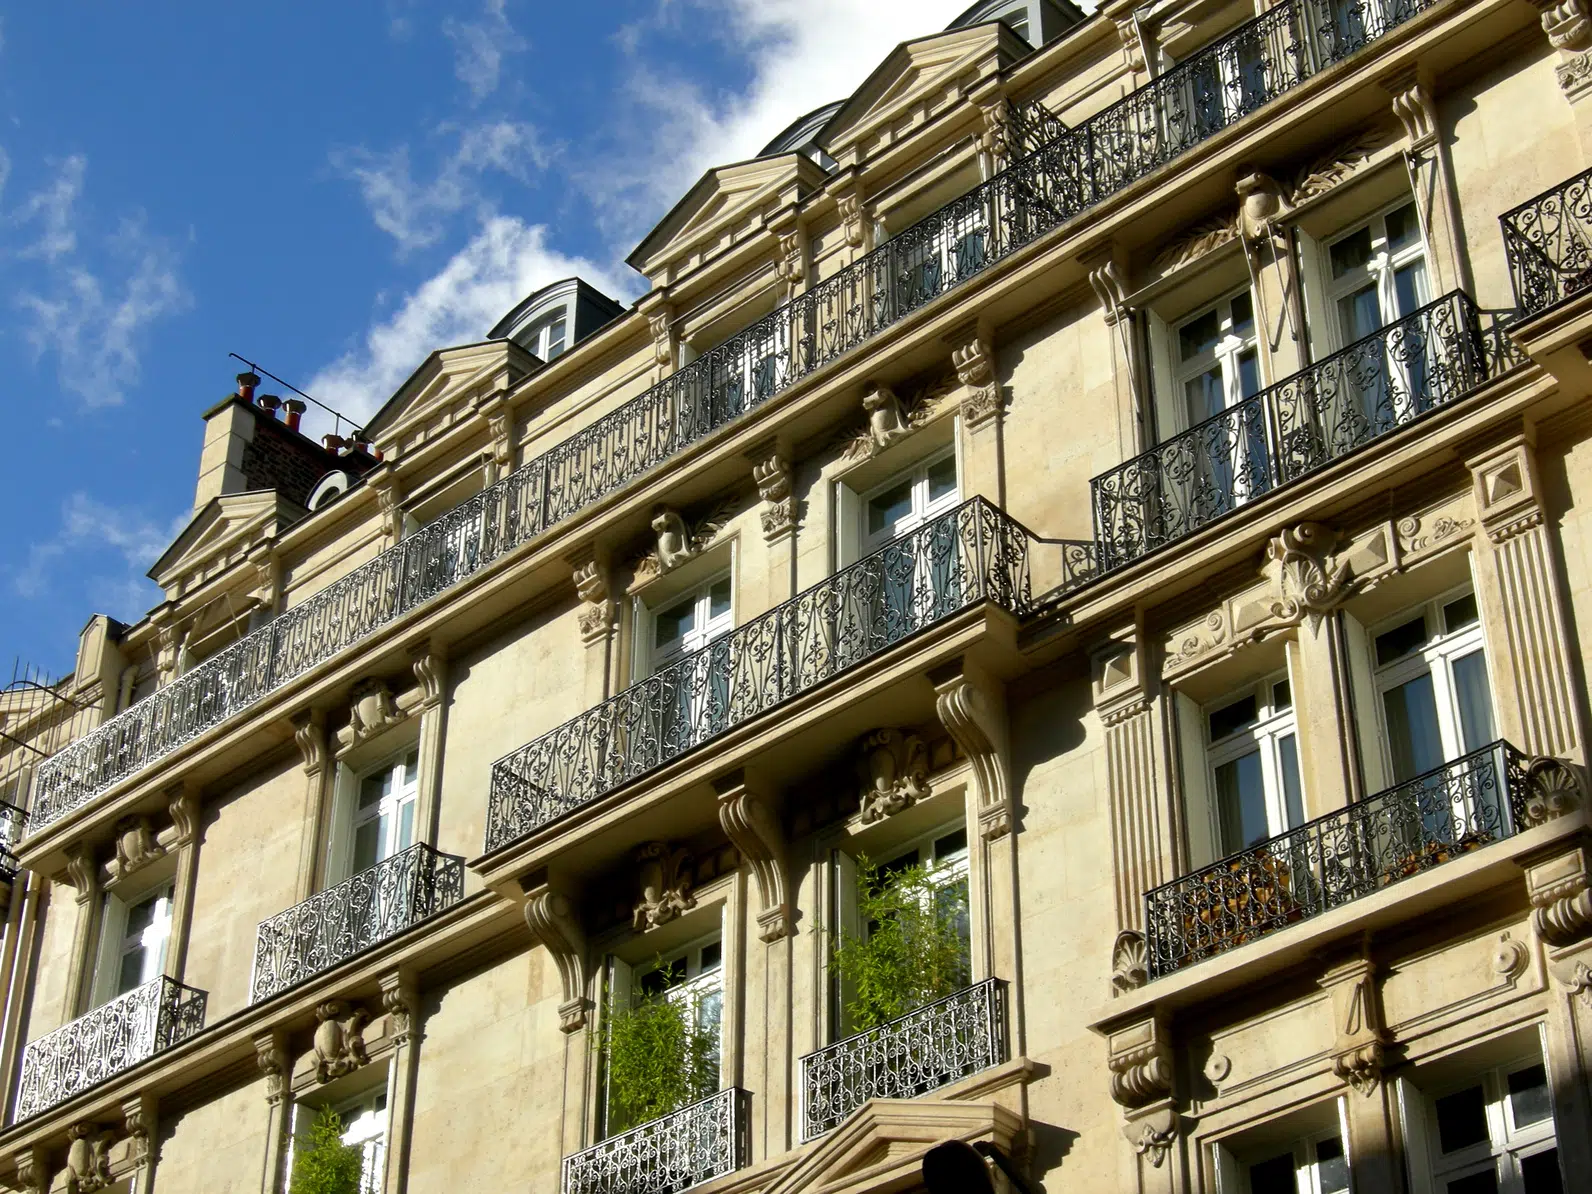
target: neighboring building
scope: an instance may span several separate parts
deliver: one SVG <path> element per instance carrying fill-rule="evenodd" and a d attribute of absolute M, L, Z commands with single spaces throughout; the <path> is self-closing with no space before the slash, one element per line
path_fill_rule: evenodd
<path fill-rule="evenodd" d="M 985 1146 L 999 1188 L 1192 1194 L 1532 1194 L 1592 1189 L 1592 851 L 1585 777 L 1592 583 L 1592 17 L 1582 0 L 1536 10 L 1515 0 L 1285 0 L 1277 5 L 1109 4 L 1093 17 L 1038 0 L 978 6 L 948 31 L 904 41 L 852 95 L 791 126 L 759 158 L 710 171 L 634 252 L 651 290 L 626 311 L 575 279 L 531 296 L 480 343 L 435 351 L 359 436 L 317 447 L 243 386 L 209 416 L 193 522 L 153 571 L 167 599 L 137 624 L 91 621 L 68 682 L 0 694 L 0 777 L 27 820 L 9 839 L 0 1050 L 0 1183 L 15 1189 L 278 1194 L 318 1108 L 336 1108 L 373 1191 L 913 1191 L 930 1147 L 955 1139 Z M 868 992 L 835 952 L 922 920 L 951 935 L 946 997 L 854 1033 Z M 696 1100 L 653 1120 L 619 1033 L 640 1012 L 675 1018 Z M 933 875 L 892 918 L 858 903 L 862 859 Z"/>

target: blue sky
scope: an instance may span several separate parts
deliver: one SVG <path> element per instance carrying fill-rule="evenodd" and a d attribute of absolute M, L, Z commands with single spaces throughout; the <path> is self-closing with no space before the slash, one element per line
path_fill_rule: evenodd
<path fill-rule="evenodd" d="M 58 1 L 0 6 L 0 426 L 5 429 L 5 511 L 0 537 L 0 684 L 17 656 L 59 675 L 72 667 L 78 633 L 93 611 L 134 621 L 161 596 L 143 573 L 190 516 L 204 411 L 231 388 L 236 350 L 357 418 L 368 415 L 432 348 L 477 339 L 527 291 L 573 272 L 627 301 L 643 288 L 622 258 L 706 167 L 750 156 L 796 116 L 850 92 L 898 41 L 940 29 L 971 0 L 619 0 L 553 5 L 541 0 L 276 0 L 271 5 Z"/>

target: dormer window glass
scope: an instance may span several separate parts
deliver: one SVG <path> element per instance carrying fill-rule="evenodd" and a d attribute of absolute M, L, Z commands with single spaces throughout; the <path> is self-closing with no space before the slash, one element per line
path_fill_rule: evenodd
<path fill-rule="evenodd" d="M 527 348 L 545 362 L 550 362 L 564 352 L 567 347 L 567 323 L 565 314 L 561 312 L 554 317 L 532 328 L 526 339 Z"/>

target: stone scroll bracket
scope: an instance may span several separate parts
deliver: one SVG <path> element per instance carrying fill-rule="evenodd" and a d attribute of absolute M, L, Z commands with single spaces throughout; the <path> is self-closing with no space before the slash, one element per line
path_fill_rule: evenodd
<path fill-rule="evenodd" d="M 1004 693 L 1001 685 L 966 658 L 930 674 L 936 696 L 936 710 L 941 722 L 971 762 L 978 793 L 978 834 L 986 841 L 994 841 L 1011 833 L 1015 817 L 1015 801 Z"/>
<path fill-rule="evenodd" d="M 745 771 L 736 771 L 714 781 L 721 827 L 751 867 L 758 886 L 761 908 L 757 915 L 760 939 L 770 944 L 795 934 L 794 912 L 788 892 L 785 836 L 771 796 L 749 780 Z"/>
<path fill-rule="evenodd" d="M 800 516 L 799 503 L 794 494 L 794 477 L 789 446 L 776 436 L 759 442 L 745 452 L 745 458 L 751 463 L 753 480 L 760 499 L 760 520 L 765 542 L 772 546 L 789 540 L 797 530 Z"/>
<path fill-rule="evenodd" d="M 1129 1013 L 1100 1027 L 1108 1041 L 1108 1063 L 1112 1099 L 1124 1110 L 1123 1135 L 1138 1157 L 1153 1169 L 1164 1168 L 1181 1130 L 1170 1017 L 1164 1010 L 1152 1006 Z"/>
<path fill-rule="evenodd" d="M 520 882 L 526 897 L 522 911 L 533 938 L 551 953 L 559 972 L 563 998 L 559 1007 L 560 1027 L 563 1032 L 572 1033 L 586 1027 L 593 1005 L 587 994 L 588 977 L 586 940 L 576 905 L 570 897 L 550 884 L 544 871 L 538 871 Z"/>
<path fill-rule="evenodd" d="M 1521 859 L 1535 934 L 1547 950 L 1549 973 L 1571 997 L 1581 997 L 1592 1009 L 1592 836 L 1584 828 L 1574 838 L 1556 843 Z"/>
<path fill-rule="evenodd" d="M 1359 956 L 1330 967 L 1318 978 L 1318 986 L 1329 995 L 1336 1034 L 1332 1052 L 1332 1067 L 1335 1074 L 1363 1098 L 1375 1094 L 1381 1082 L 1387 1037 L 1383 1018 L 1380 985 L 1376 967 L 1366 947 Z"/>

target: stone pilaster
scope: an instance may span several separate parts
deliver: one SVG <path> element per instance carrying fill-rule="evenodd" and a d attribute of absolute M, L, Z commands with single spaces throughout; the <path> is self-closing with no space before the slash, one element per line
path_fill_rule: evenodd
<path fill-rule="evenodd" d="M 380 977 L 382 1004 L 392 1019 L 395 1052 L 388 1101 L 391 1110 L 386 1159 L 385 1194 L 402 1194 L 406 1191 L 411 1148 L 411 1130 L 418 1077 L 422 1011 L 417 980 L 412 972 L 402 969 Z"/>
<path fill-rule="evenodd" d="M 1305 325 L 1302 301 L 1302 282 L 1287 238 L 1280 225 L 1285 205 L 1279 184 L 1266 173 L 1253 172 L 1238 178 L 1235 187 L 1239 200 L 1239 227 L 1252 280 L 1254 305 L 1266 378 L 1274 381 L 1300 370 L 1305 364 Z"/>
<path fill-rule="evenodd" d="M 153 1094 L 143 1093 L 131 1096 L 123 1101 L 122 1108 L 124 1134 L 128 1142 L 128 1160 L 132 1167 L 127 1194 L 152 1194 L 159 1144 L 158 1121 L 158 1100 Z"/>
<path fill-rule="evenodd" d="M 1443 294 L 1460 287 L 1474 293 L 1465 243 L 1458 222 L 1452 167 L 1440 133 L 1439 116 L 1428 72 L 1411 66 L 1377 80 L 1390 99 L 1392 108 L 1405 133 L 1404 152 L 1417 205 L 1426 232 L 1434 294 Z"/>
<path fill-rule="evenodd" d="M 301 840 L 295 889 L 297 901 L 302 902 L 316 891 L 319 869 L 329 828 L 332 799 L 331 787 L 334 770 L 329 764 L 328 745 L 324 722 L 318 714 L 309 711 L 294 720 L 294 739 L 301 753 L 305 783 L 301 820 L 304 830 Z"/>
<path fill-rule="evenodd" d="M 175 880 L 173 893 L 171 932 L 164 965 L 165 976 L 183 981 L 187 949 L 190 941 L 201 844 L 201 820 L 202 809 L 199 793 L 189 786 L 180 783 L 167 790 L 168 808 L 177 835 L 170 851 L 175 852 Z"/>
<path fill-rule="evenodd" d="M 1132 1188 L 1144 1194 L 1181 1194 L 1186 1189 L 1184 1149 L 1170 1018 L 1165 1012 L 1152 1006 L 1129 1014 L 1106 1025 L 1111 1096 L 1123 1110 L 1123 1135 L 1131 1149 Z"/>
<path fill-rule="evenodd" d="M 66 986 L 66 1005 L 62 1022 L 73 1020 L 86 1003 L 93 978 L 94 945 L 96 941 L 101 902 L 99 870 L 92 847 L 83 842 L 68 848 L 66 869 L 70 885 L 74 892 L 76 907 L 74 922 L 72 951 Z"/>
<path fill-rule="evenodd" d="M 1151 447 L 1147 414 L 1142 405 L 1149 400 L 1148 387 L 1144 383 L 1146 374 L 1134 328 L 1134 312 L 1126 303 L 1128 270 L 1114 242 L 1108 242 L 1078 258 L 1099 301 L 1112 346 L 1112 370 L 1118 416 L 1119 449 L 1124 460 Z"/>
<path fill-rule="evenodd" d="M 411 650 L 411 665 L 421 693 L 420 708 L 419 760 L 420 771 L 416 813 L 416 839 L 437 846 L 448 707 L 447 693 L 448 672 L 446 655 L 432 643 Z"/>

